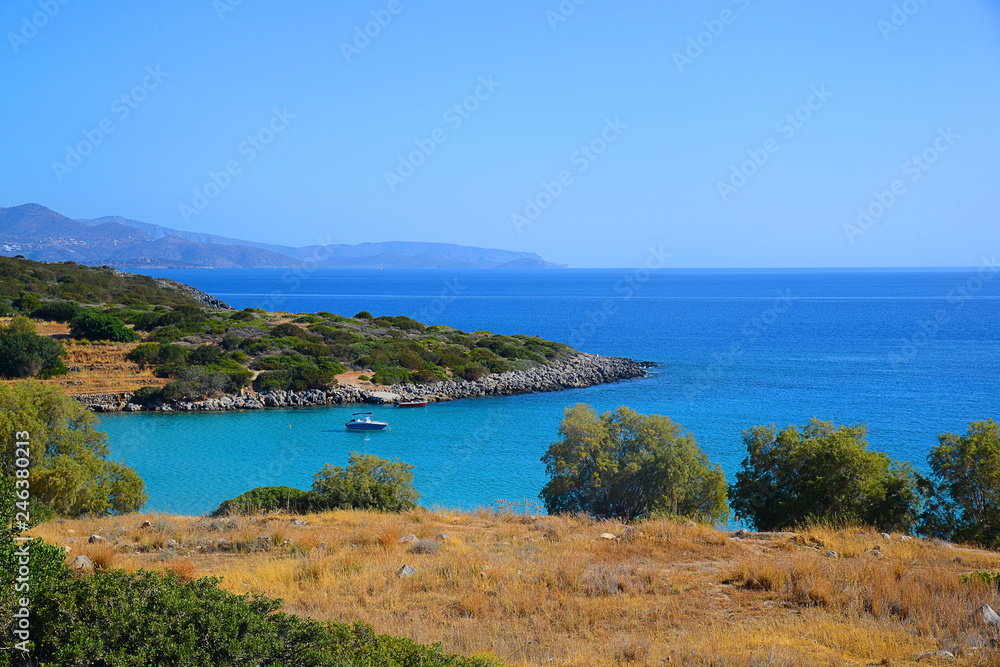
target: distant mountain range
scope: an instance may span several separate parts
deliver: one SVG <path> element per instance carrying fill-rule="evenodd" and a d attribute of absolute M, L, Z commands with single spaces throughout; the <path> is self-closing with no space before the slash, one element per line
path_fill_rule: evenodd
<path fill-rule="evenodd" d="M 364 243 L 356 245 L 335 244 L 294 247 L 261 243 L 175 229 L 115 216 L 88 220 L 73 220 L 37 203 L 6 208 L 0 207 L 0 254 L 10 256 L 19 254 L 37 261 L 71 261 L 87 265 L 107 265 L 122 269 L 219 268 L 293 268 L 307 265 L 322 268 L 446 268 L 461 269 L 484 268 L 518 269 L 531 268 L 561 268 L 532 253 L 470 247 L 451 244 L 413 242 Z"/>

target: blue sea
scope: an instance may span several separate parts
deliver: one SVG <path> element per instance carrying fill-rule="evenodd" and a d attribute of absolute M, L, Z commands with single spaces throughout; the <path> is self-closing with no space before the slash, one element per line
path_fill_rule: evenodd
<path fill-rule="evenodd" d="M 391 431 L 365 434 L 344 432 L 343 425 L 357 408 L 347 407 L 212 414 L 101 414 L 113 457 L 134 466 L 147 483 L 150 510 L 196 514 L 211 511 L 221 501 L 261 484 L 309 488 L 313 474 L 328 463 L 342 466 L 353 449 L 412 463 L 423 506 L 474 508 L 500 500 L 535 500 L 547 478 L 540 458 L 555 438 L 564 408 L 582 401 L 603 412 L 625 405 L 642 412 L 666 414 L 689 430 L 731 481 L 743 458 L 742 430 L 760 424 L 802 424 L 811 418 L 868 425 L 870 446 L 926 470 L 926 457 L 940 433 L 964 431 L 970 421 L 1000 416 L 1000 275 L 986 268 L 949 271 L 695 271 L 597 270 L 458 271 L 430 270 L 180 270 L 151 272 L 196 286 L 238 308 L 251 306 L 296 312 L 328 311 L 349 316 L 364 309 L 375 315 L 407 315 L 427 323 L 507 334 L 525 333 L 568 343 L 584 351 L 659 363 L 650 378 L 577 390 L 503 398 L 469 399 L 408 410 L 376 408 L 376 417 L 390 421 Z"/>

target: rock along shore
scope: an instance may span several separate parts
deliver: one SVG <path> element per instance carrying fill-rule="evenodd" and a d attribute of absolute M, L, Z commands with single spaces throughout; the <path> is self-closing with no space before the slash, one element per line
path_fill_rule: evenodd
<path fill-rule="evenodd" d="M 248 387 L 238 394 L 191 402 L 179 401 L 145 406 L 131 402 L 134 394 L 100 394 L 78 395 L 73 397 L 95 412 L 143 411 L 180 412 L 205 411 L 212 412 L 248 409 L 303 407 L 358 403 L 386 404 L 401 400 L 418 399 L 436 402 L 475 397 L 502 396 L 556 391 L 647 377 L 647 365 L 629 359 L 580 353 L 568 359 L 523 370 L 489 375 L 477 381 L 448 381 L 425 385 L 403 384 L 386 386 L 371 390 L 352 386 L 334 386 L 321 390 L 256 392 Z"/>

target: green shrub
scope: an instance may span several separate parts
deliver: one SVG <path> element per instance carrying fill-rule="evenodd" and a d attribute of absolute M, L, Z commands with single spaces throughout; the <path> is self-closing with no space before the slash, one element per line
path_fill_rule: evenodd
<path fill-rule="evenodd" d="M 158 387 L 147 386 L 143 386 L 134 393 L 131 400 L 134 403 L 141 405 L 148 405 L 164 401 L 162 389 Z"/>
<path fill-rule="evenodd" d="M 144 365 L 154 365 L 160 363 L 160 356 L 161 344 L 154 342 L 142 343 L 135 347 L 125 358 L 137 364 Z"/>
<path fill-rule="evenodd" d="M 399 512 L 415 508 L 419 495 L 413 488 L 413 466 L 399 461 L 390 461 L 376 456 L 351 452 L 347 469 L 327 465 L 315 475 L 312 490 L 312 505 L 314 511 L 333 509 L 361 509 L 390 512 Z"/>
<path fill-rule="evenodd" d="M 285 486 L 258 487 L 225 501 L 213 512 L 211 516 L 226 516 L 232 514 L 251 514 L 263 512 L 267 513 L 271 512 L 284 511 L 291 513 L 302 514 L 310 512 L 310 504 L 308 492 Z"/>
<path fill-rule="evenodd" d="M 22 291 L 13 302 L 13 306 L 23 314 L 29 314 L 41 307 L 41 301 L 37 295 L 30 292 Z"/>
<path fill-rule="evenodd" d="M 194 365 L 208 365 L 216 362 L 223 357 L 223 351 L 220 347 L 212 345 L 202 345 L 188 352 L 187 359 L 188 363 Z"/>
<path fill-rule="evenodd" d="M 238 311 L 233 313 L 230 317 L 231 320 L 236 321 L 254 321 L 257 319 L 252 309 L 249 308 L 242 311 Z"/>
<path fill-rule="evenodd" d="M 13 379 L 37 376 L 44 378 L 51 377 L 67 372 L 61 358 L 66 355 L 63 345 L 56 340 L 35 334 L 35 324 L 23 316 L 17 316 L 7 325 L 0 325 L 0 377 Z"/>
<path fill-rule="evenodd" d="M 31 317 L 59 322 L 68 322 L 81 313 L 82 309 L 78 303 L 71 301 L 50 301 L 43 304 L 31 313 Z"/>
<path fill-rule="evenodd" d="M 428 384 L 438 382 L 440 380 L 433 370 L 426 369 L 416 371 L 412 375 L 412 381 L 421 384 Z"/>
<path fill-rule="evenodd" d="M 584 512 L 599 518 L 633 519 L 659 514 L 717 522 L 725 521 L 729 516 L 724 475 L 718 466 L 713 467 L 691 434 L 665 416 L 639 414 L 625 407 L 600 415 L 589 406 L 580 404 L 567 409 L 559 430 L 561 438 L 551 446 L 542 458 L 550 479 L 539 494 L 551 514 Z"/>
<path fill-rule="evenodd" d="M 760 530 L 778 530 L 815 520 L 840 524 L 853 523 L 877 527 L 882 530 L 909 532 L 915 525 L 920 502 L 917 490 L 917 476 L 909 464 L 897 462 L 882 453 L 868 450 L 864 425 L 835 427 L 832 423 L 814 419 L 801 428 L 794 426 L 778 431 L 773 427 L 757 426 L 744 432 L 744 441 L 748 454 L 729 492 L 730 502 L 738 518 L 751 523 Z"/>
<path fill-rule="evenodd" d="M 269 335 L 272 337 L 283 337 L 287 336 L 292 337 L 303 338 L 309 336 L 308 332 L 303 328 L 291 323 L 283 323 L 276 326 L 271 330 Z"/>
<path fill-rule="evenodd" d="M 458 367 L 452 370 L 456 376 L 467 381 L 477 381 L 486 376 L 489 372 L 487 369 L 479 365 L 471 364 L 470 365 Z"/>
<path fill-rule="evenodd" d="M 29 431 L 30 437 L 31 494 L 62 516 L 75 517 L 85 513 L 100 515 L 133 512 L 141 508 L 147 500 L 143 482 L 131 467 L 108 459 L 109 453 L 105 434 L 97 430 L 98 419 L 78 402 L 67 396 L 60 389 L 26 380 L 12 386 L 0 385 L 0 474 L 9 477 L 14 475 L 15 431 Z"/>
<path fill-rule="evenodd" d="M 939 444 L 927 458 L 933 474 L 932 479 L 923 482 L 925 496 L 927 500 L 925 511 L 921 515 L 920 532 L 950 540 L 975 543 L 990 548 L 1000 547 L 1000 443 L 1000 426 L 992 420 L 972 422 L 964 434 L 945 433 L 939 436 Z"/>
<path fill-rule="evenodd" d="M 225 350 L 230 351 L 239 348 L 243 340 L 238 334 L 230 333 L 224 336 L 221 342 L 221 345 Z"/>
<path fill-rule="evenodd" d="M 130 329 L 118 318 L 89 308 L 73 319 L 70 324 L 70 334 L 77 339 L 87 339 L 93 341 L 128 342 L 136 341 L 141 337 Z"/>
<path fill-rule="evenodd" d="M 362 320 L 375 320 L 374 316 L 367 311 L 361 311 L 355 315 L 353 319 Z"/>
<path fill-rule="evenodd" d="M 171 343 L 179 340 L 184 337 L 184 335 L 177 326 L 166 326 L 158 329 L 149 335 L 149 340 L 162 343 Z"/>

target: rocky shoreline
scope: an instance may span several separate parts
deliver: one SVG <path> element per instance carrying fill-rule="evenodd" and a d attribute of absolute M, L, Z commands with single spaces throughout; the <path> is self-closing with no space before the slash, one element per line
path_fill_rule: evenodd
<path fill-rule="evenodd" d="M 425 385 L 404 384 L 387 386 L 372 390 L 351 386 L 334 386 L 324 390 L 316 389 L 301 391 L 272 391 L 258 392 L 246 387 L 241 393 L 192 402 L 178 401 L 153 405 L 141 405 L 132 402 L 133 394 L 98 394 L 78 395 L 73 397 L 94 412 L 174 411 L 185 412 L 201 411 L 214 412 L 247 409 L 302 407 L 358 403 L 388 404 L 400 400 L 419 399 L 437 402 L 476 397 L 501 396 L 546 392 L 590 386 L 646 377 L 649 364 L 623 358 L 580 353 L 568 359 L 525 370 L 489 375 L 477 381 L 448 381 Z"/>

